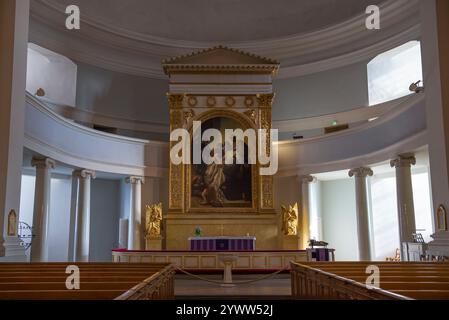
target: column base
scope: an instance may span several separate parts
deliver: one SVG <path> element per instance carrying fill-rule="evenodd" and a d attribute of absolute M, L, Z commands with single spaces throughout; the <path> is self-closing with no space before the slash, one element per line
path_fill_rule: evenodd
<path fill-rule="evenodd" d="M 283 235 L 282 238 L 282 249 L 285 250 L 300 250 L 301 244 L 300 238 L 297 236 L 289 236 Z"/>
<path fill-rule="evenodd" d="M 162 251 L 162 238 L 146 238 L 146 246 L 145 244 L 146 250 L 161 251 Z"/>
<path fill-rule="evenodd" d="M 0 262 L 26 262 L 29 260 L 28 259 L 25 253 L 25 249 L 21 244 L 21 240 L 17 237 L 5 237 L 5 241 L 3 245 L 4 247 L 5 253 L 3 257 L 0 257 Z"/>

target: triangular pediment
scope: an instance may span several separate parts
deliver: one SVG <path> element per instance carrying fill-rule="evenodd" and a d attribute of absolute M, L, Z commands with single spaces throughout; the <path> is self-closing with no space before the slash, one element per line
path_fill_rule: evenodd
<path fill-rule="evenodd" d="M 172 72 L 207 71 L 211 72 L 216 71 L 224 72 L 229 71 L 239 71 L 239 70 L 248 72 L 252 71 L 257 72 L 276 72 L 279 66 L 279 62 L 277 61 L 239 50 L 221 46 L 218 46 L 205 50 L 164 60 L 162 62 L 165 71 L 168 75 Z"/>

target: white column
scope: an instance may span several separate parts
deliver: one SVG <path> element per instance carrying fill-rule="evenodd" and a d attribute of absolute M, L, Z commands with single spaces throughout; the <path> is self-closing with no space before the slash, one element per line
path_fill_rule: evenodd
<path fill-rule="evenodd" d="M 308 175 L 298 177 L 300 183 L 301 191 L 301 195 L 300 204 L 301 208 L 300 225 L 300 234 L 302 249 L 306 249 L 308 247 L 308 243 L 310 239 L 310 184 L 315 181 L 315 177 Z"/>
<path fill-rule="evenodd" d="M 421 43 L 426 104 L 427 135 L 430 164 L 432 195 L 435 222 L 438 207 L 443 204 L 448 211 L 449 207 L 449 88 L 449 44 L 447 40 L 449 36 L 449 2 L 446 0 L 427 0 L 425 1 L 420 1 L 421 9 Z M 447 232 L 437 230 L 437 237 Z M 444 235 L 447 238 L 449 234 Z"/>
<path fill-rule="evenodd" d="M 128 247 L 128 219 L 120 219 L 119 224 L 119 239 L 118 248 L 123 249 L 127 249 Z"/>
<path fill-rule="evenodd" d="M 126 182 L 131 184 L 131 202 L 130 215 L 128 221 L 128 250 L 140 250 L 144 248 L 143 229 L 142 223 L 142 219 L 141 194 L 141 189 L 144 182 L 144 177 L 138 177 L 134 176 L 126 179 Z"/>
<path fill-rule="evenodd" d="M 0 107 L 0 261 L 14 261 L 14 257 L 9 257 L 4 245 L 4 235 L 7 235 L 7 217 L 13 209 L 19 218 L 21 181 L 23 154 L 24 124 L 25 114 L 25 96 L 29 13 L 29 0 L 16 1 L 12 0 L 0 0 Z M 1 258 L 6 255 L 6 258 Z"/>
<path fill-rule="evenodd" d="M 405 155 L 407 156 L 401 156 L 391 161 L 391 167 L 395 167 L 396 171 L 396 179 L 397 201 L 398 214 L 399 230 L 401 249 L 403 260 L 406 256 L 406 252 L 403 252 L 403 242 L 413 242 L 412 234 L 416 232 L 416 228 L 414 206 L 411 169 L 411 165 L 416 165 L 416 160 L 414 156 Z"/>
<path fill-rule="evenodd" d="M 90 231 L 90 212 L 91 180 L 95 178 L 95 172 L 90 170 L 78 170 L 73 173 L 79 178 L 78 189 L 77 211 L 76 220 L 76 236 L 75 261 L 79 261 L 84 262 L 89 261 Z"/>
<path fill-rule="evenodd" d="M 34 202 L 33 223 L 32 229 L 33 231 L 33 235 L 30 254 L 30 258 L 31 262 L 47 261 L 48 257 L 48 237 L 49 225 L 50 205 L 51 183 L 51 171 L 55 166 L 55 161 L 48 158 L 32 158 L 32 166 L 36 167 L 35 194 Z"/>
<path fill-rule="evenodd" d="M 78 202 L 79 180 L 77 172 L 75 170 L 72 174 L 71 198 L 70 218 L 69 223 L 69 232 L 68 255 L 68 261 L 75 262 L 76 252 L 75 254 L 76 242 L 76 220 L 78 209 Z"/>
<path fill-rule="evenodd" d="M 371 261 L 371 240 L 370 236 L 369 213 L 367 194 L 367 177 L 373 175 L 373 171 L 369 168 L 362 167 L 354 169 L 349 172 L 349 177 L 355 177 L 356 208 L 357 220 L 358 243 L 359 257 L 359 261 Z"/>

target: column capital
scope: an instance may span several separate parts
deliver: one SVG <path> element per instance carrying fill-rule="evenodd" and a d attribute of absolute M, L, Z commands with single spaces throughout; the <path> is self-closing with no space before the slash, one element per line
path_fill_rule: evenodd
<path fill-rule="evenodd" d="M 260 107 L 271 107 L 273 103 L 275 96 L 274 92 L 270 94 L 259 94 L 256 96 L 259 108 Z"/>
<path fill-rule="evenodd" d="M 80 178 L 86 179 L 86 178 L 90 177 L 91 179 L 95 179 L 96 177 L 96 172 L 92 170 L 84 169 L 80 169 L 82 170 L 77 170 L 73 171 L 73 176 Z"/>
<path fill-rule="evenodd" d="M 183 107 L 183 103 L 185 96 L 185 94 L 171 93 L 167 93 L 166 95 L 169 103 L 169 107 L 172 109 L 180 109 Z"/>
<path fill-rule="evenodd" d="M 401 155 L 397 157 L 397 158 L 390 161 L 390 166 L 393 167 L 397 168 L 404 167 L 409 167 L 409 169 L 412 165 L 416 165 L 416 158 L 412 155 L 403 156 Z"/>
<path fill-rule="evenodd" d="M 349 171 L 349 177 L 360 177 L 365 178 L 368 176 L 373 176 L 373 172 L 371 168 L 365 167 L 359 167 L 361 168 L 356 168 Z"/>
<path fill-rule="evenodd" d="M 311 175 L 299 175 L 298 174 L 297 179 L 300 183 L 305 184 L 312 183 L 316 181 L 316 178 Z"/>
<path fill-rule="evenodd" d="M 126 183 L 133 184 L 144 184 L 145 182 L 145 177 L 139 176 L 131 176 L 125 179 Z"/>
<path fill-rule="evenodd" d="M 56 165 L 56 161 L 50 158 L 45 158 L 33 157 L 31 161 L 31 165 L 39 169 L 54 169 Z"/>

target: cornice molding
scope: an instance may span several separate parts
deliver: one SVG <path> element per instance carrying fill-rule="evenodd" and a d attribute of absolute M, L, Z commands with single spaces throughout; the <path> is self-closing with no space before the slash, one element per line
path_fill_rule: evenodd
<path fill-rule="evenodd" d="M 339 24 L 313 32 L 274 39 L 255 41 L 223 43 L 224 45 L 281 60 L 283 67 L 280 73 L 281 78 L 295 77 L 339 67 L 360 61 L 367 60 L 382 52 L 407 41 L 419 38 L 420 31 L 419 20 L 419 0 L 388 0 L 381 6 L 382 18 L 382 32 L 368 31 L 364 25 L 366 14 L 362 14 Z M 79 31 L 68 33 L 62 22 L 65 18 L 65 8 L 49 0 L 35 0 L 31 12 L 32 29 L 30 27 L 30 39 L 38 44 L 65 55 L 72 59 L 94 65 L 114 71 L 160 79 L 166 79 L 160 64 L 161 59 L 215 46 L 215 42 L 200 42 L 166 39 L 119 28 L 90 17 L 84 12 L 82 16 L 82 27 Z M 66 41 L 69 36 L 70 42 Z"/>

